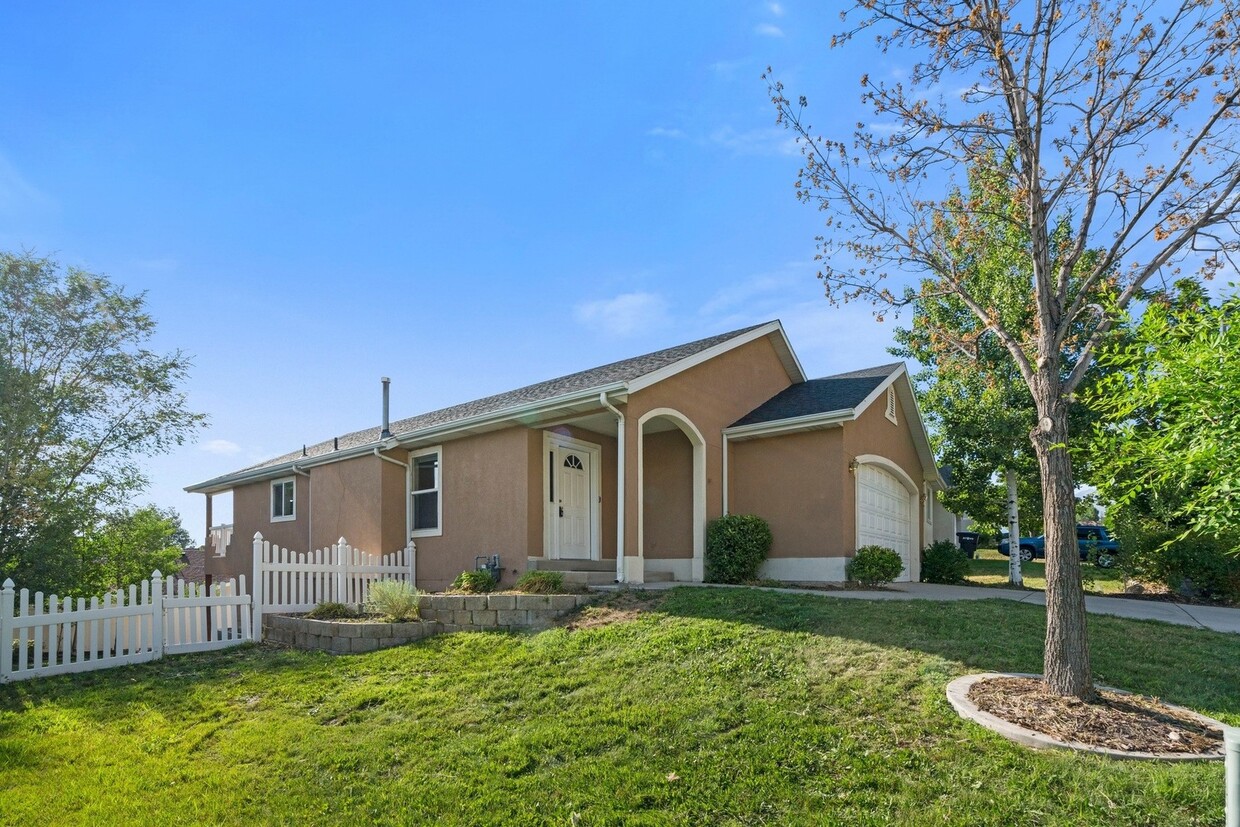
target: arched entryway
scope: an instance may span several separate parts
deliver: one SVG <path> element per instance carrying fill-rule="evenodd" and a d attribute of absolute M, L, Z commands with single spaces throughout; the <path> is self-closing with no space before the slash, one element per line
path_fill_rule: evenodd
<path fill-rule="evenodd" d="M 863 455 L 856 458 L 855 474 L 856 510 L 856 548 L 877 545 L 894 549 L 902 558 L 905 567 L 898 580 L 915 580 L 919 575 L 920 504 L 918 487 L 905 471 L 892 461 L 878 455 Z"/>
<path fill-rule="evenodd" d="M 656 579 L 658 575 L 680 581 L 701 582 L 704 576 L 704 561 L 706 494 L 705 441 L 700 431 L 686 416 L 671 408 L 656 408 L 640 416 L 638 424 L 637 467 L 638 478 L 637 527 L 637 551 L 644 580 Z"/>

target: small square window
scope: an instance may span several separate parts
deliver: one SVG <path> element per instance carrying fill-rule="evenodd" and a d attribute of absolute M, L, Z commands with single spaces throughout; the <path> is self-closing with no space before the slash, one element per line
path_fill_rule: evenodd
<path fill-rule="evenodd" d="M 271 493 L 271 518 L 272 522 L 281 521 L 295 520 L 295 478 L 286 478 L 272 482 Z"/>

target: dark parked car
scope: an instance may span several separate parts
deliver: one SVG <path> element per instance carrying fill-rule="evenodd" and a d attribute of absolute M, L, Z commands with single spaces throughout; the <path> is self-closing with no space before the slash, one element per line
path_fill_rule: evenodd
<path fill-rule="evenodd" d="M 1102 568 L 1111 568 L 1116 564 L 1119 548 L 1118 542 L 1113 538 L 1105 527 L 1096 525 L 1077 525 L 1078 546 L 1082 562 L 1093 558 L 1096 565 Z M 1045 536 L 1019 538 L 1020 559 L 1026 562 L 1044 557 Z M 1003 540 L 999 544 L 998 551 L 1008 557 L 1010 546 L 1008 540 Z"/>

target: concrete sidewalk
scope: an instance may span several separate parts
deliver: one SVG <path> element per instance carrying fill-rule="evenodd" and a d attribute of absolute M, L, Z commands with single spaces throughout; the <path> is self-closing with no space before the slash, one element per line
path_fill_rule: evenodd
<path fill-rule="evenodd" d="M 1086 596 L 1086 611 L 1092 614 L 1103 614 L 1135 619 L 1156 620 L 1174 624 L 1198 627 L 1226 633 L 1240 634 L 1240 608 L 1231 608 L 1180 604 L 1160 601 L 1091 596 Z M 830 591 L 813 589 L 758 586 L 753 588 L 785 593 L 807 594 L 830 598 L 873 600 L 923 600 L 946 601 L 1000 599 L 1045 606 L 1045 594 L 1041 591 L 918 583 L 896 583 L 881 591 L 843 590 Z M 690 585 L 713 588 L 745 588 L 718 584 L 693 584 L 662 582 L 643 585 L 639 588 L 654 591 Z M 608 586 L 600 588 L 614 589 L 619 587 Z"/>

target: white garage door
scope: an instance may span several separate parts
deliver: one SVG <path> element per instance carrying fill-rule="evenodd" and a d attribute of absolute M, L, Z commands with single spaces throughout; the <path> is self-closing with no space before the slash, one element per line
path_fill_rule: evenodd
<path fill-rule="evenodd" d="M 910 571 L 910 552 L 913 527 L 910 509 L 910 494 L 895 476 L 879 467 L 871 465 L 861 465 L 858 469 L 858 497 L 857 510 L 858 532 L 858 546 L 877 545 L 893 549 L 901 555 L 905 567 L 900 579 L 908 580 Z"/>

